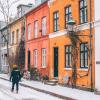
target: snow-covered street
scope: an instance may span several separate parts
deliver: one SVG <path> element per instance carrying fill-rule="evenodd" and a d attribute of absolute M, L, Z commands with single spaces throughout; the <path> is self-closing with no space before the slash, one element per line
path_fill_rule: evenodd
<path fill-rule="evenodd" d="M 15 90 L 12 94 L 11 89 L 11 82 L 10 82 L 0 79 L 0 100 L 63 100 L 58 98 L 57 98 L 47 94 L 35 91 L 35 90 L 27 88 L 20 86 L 19 89 L 19 93 L 17 94 Z"/>

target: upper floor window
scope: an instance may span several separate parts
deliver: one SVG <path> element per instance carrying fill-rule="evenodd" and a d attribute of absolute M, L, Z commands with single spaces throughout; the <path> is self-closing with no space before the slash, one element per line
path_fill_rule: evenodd
<path fill-rule="evenodd" d="M 32 39 L 31 38 L 31 24 L 28 24 L 28 40 Z"/>
<path fill-rule="evenodd" d="M 2 37 L 2 47 L 6 46 L 5 45 L 5 39 L 6 38 Z"/>
<path fill-rule="evenodd" d="M 45 68 L 46 66 L 46 49 L 42 49 L 42 67 Z"/>
<path fill-rule="evenodd" d="M 59 18 L 59 13 L 58 12 L 54 12 L 53 17 L 54 23 L 53 27 L 54 25 L 54 32 L 58 31 L 59 29 L 58 30 L 59 26 L 59 22 L 58 24 Z"/>
<path fill-rule="evenodd" d="M 42 35 L 46 35 L 46 17 L 43 17 L 42 20 Z"/>
<path fill-rule="evenodd" d="M 35 21 L 34 24 L 34 38 L 37 38 L 38 36 L 38 21 Z"/>
<path fill-rule="evenodd" d="M 19 43 L 20 41 L 20 33 L 18 28 L 16 31 L 16 43 Z"/>
<path fill-rule="evenodd" d="M 81 44 L 80 53 L 80 67 L 83 68 L 87 68 L 88 66 L 88 52 L 87 43 L 83 43 Z"/>
<path fill-rule="evenodd" d="M 67 68 L 71 67 L 71 50 L 72 46 L 70 45 L 68 46 L 66 46 L 65 49 L 65 67 Z"/>
<path fill-rule="evenodd" d="M 83 24 L 81 23 L 86 23 L 87 21 L 87 0 L 81 0 L 79 1 L 80 13 L 80 23 Z"/>
<path fill-rule="evenodd" d="M 72 15 L 72 13 L 71 6 L 69 6 L 65 8 L 65 29 L 67 26 L 67 22 L 71 19 Z"/>
<path fill-rule="evenodd" d="M 14 34 L 15 34 L 13 30 L 12 35 L 12 44 L 14 44 Z"/>

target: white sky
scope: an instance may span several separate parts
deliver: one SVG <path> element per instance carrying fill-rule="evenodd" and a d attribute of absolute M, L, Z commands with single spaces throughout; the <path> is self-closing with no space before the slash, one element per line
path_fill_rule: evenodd
<path fill-rule="evenodd" d="M 18 2 L 12 6 L 11 11 L 10 11 L 12 16 L 16 15 L 17 11 L 17 6 L 20 4 L 24 4 L 33 3 L 34 5 L 34 0 L 19 0 L 19 2 Z M 3 20 L 3 16 L 1 12 L 0 15 L 0 20 Z"/>

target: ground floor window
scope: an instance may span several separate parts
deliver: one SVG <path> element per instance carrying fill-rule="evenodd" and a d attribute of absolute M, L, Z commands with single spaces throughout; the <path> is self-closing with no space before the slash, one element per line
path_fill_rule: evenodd
<path fill-rule="evenodd" d="M 83 68 L 88 68 L 88 51 L 87 44 L 89 43 L 81 43 L 80 52 L 80 67 Z"/>
<path fill-rule="evenodd" d="M 37 68 L 38 64 L 38 52 L 36 48 L 34 51 L 34 67 Z"/>
<path fill-rule="evenodd" d="M 70 68 L 71 66 L 71 50 L 72 46 L 70 45 L 66 46 L 65 47 L 65 68 Z"/>
<path fill-rule="evenodd" d="M 45 68 L 46 66 L 46 49 L 44 47 L 42 50 L 42 67 Z"/>

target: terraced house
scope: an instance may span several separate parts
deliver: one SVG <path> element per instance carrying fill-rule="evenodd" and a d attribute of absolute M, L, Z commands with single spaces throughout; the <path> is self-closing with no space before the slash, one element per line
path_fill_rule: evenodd
<path fill-rule="evenodd" d="M 49 13 L 48 0 L 36 0 L 35 3 L 36 1 L 35 5 L 36 4 L 31 11 L 29 11 L 26 15 L 26 54 L 25 52 L 26 56 L 25 65 L 26 65 L 26 69 L 30 70 L 31 68 L 35 68 L 39 69 L 41 74 L 44 75 L 49 75 L 49 39 L 48 34 L 49 36 Z"/>
<path fill-rule="evenodd" d="M 1 28 L 0 33 L 1 31 L 1 43 L 0 41 L 1 47 L 1 60 L 0 58 L 1 62 L 1 67 L 2 67 L 1 69 L 2 71 L 7 73 L 8 72 L 9 64 L 11 65 L 15 63 L 15 59 L 18 55 L 17 56 L 16 51 L 17 53 L 22 45 L 20 45 L 20 43 L 22 39 L 25 40 L 25 17 L 24 15 L 28 9 L 32 7 L 32 6 L 31 4 L 27 5 L 22 5 L 22 4 L 18 6 L 17 9 L 17 14 L 15 18 L 9 22 L 8 27 L 7 27 L 6 23 L 5 26 Z M 8 63 L 7 55 L 8 51 L 7 53 L 7 41 L 4 39 L 7 38 L 9 45 L 8 43 L 9 53 L 9 61 Z M 23 61 L 21 61 L 24 66 L 25 62 L 25 58 L 23 55 L 23 58 L 20 58 L 19 61 L 21 60 Z M 9 30 L 8 34 L 7 32 L 7 28 L 9 28 L 8 32 Z M 6 37 L 3 37 L 4 34 Z"/>
<path fill-rule="evenodd" d="M 5 39 L 2 34 L 4 34 L 8 40 L 9 41 L 9 45 L 10 45 L 10 38 L 9 40 L 10 34 L 7 34 L 7 28 L 6 23 L 0 30 L 0 41 L 1 39 L 0 44 L 0 51 L 1 55 L 0 58 L 1 66 L 0 67 L 2 68 L 0 68 L 2 72 L 7 73 L 8 71 L 8 65 L 9 67 L 7 60 L 7 41 L 5 41 Z M 11 47 L 9 47 L 9 48 L 10 48 Z"/>
<path fill-rule="evenodd" d="M 56 77 L 58 79 L 59 83 L 63 83 L 64 81 L 64 77 L 66 77 L 66 83 L 68 80 L 68 84 L 74 86 L 72 87 L 89 88 L 93 88 L 95 83 L 94 80 L 94 66 L 95 68 L 94 61 L 94 30 L 91 26 L 90 22 L 94 20 L 94 16 L 93 18 L 94 12 L 94 1 L 92 0 L 91 6 L 90 4 L 90 0 L 52 0 L 49 5 L 50 5 L 50 33 L 49 37 L 50 39 L 50 77 L 51 79 Z M 73 49 L 75 45 L 76 47 L 73 54 Z M 90 12 L 91 9 L 92 15 Z M 74 38 L 72 37 L 73 35 L 74 37 Z M 91 7 L 92 4 L 92 9 Z M 92 34 L 91 36 L 89 35 Z M 92 55 L 91 53 L 92 50 Z M 76 53 L 75 52 L 76 49 Z"/>
<path fill-rule="evenodd" d="M 9 24 L 11 36 L 10 49 L 10 53 L 12 62 L 15 63 L 20 62 L 21 59 L 22 65 L 18 65 L 20 66 L 25 65 L 25 56 L 24 54 L 22 58 L 20 55 L 22 54 L 19 54 L 21 48 L 24 48 L 24 45 L 21 44 L 21 41 L 25 41 L 25 16 L 24 16 L 27 11 L 32 7 L 32 4 L 26 5 L 20 4 L 17 8 L 17 17 L 13 22 Z M 19 56 L 19 58 L 15 58 L 18 56 Z M 18 61 L 15 60 L 18 59 Z M 24 52 L 26 51 L 21 51 Z"/>

